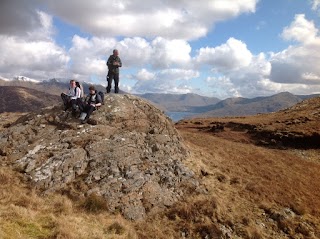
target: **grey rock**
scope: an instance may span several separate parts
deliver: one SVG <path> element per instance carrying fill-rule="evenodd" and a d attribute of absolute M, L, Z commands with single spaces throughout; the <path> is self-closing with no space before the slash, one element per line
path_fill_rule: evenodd
<path fill-rule="evenodd" d="M 94 193 L 105 198 L 110 212 L 120 211 L 127 219 L 138 220 L 144 218 L 147 213 L 169 207 L 179 200 L 187 189 L 186 185 L 196 189 L 199 185 L 194 173 L 184 165 L 184 161 L 189 155 L 188 149 L 183 145 L 182 139 L 175 128 L 171 120 L 158 109 L 141 98 L 130 95 L 106 94 L 105 104 L 92 114 L 91 118 L 98 124 L 94 125 L 80 125 L 80 121 L 67 112 L 62 112 L 62 104 L 54 107 L 43 109 L 41 113 L 37 115 L 31 113 L 20 118 L 13 124 L 0 133 L 0 148 L 6 149 L 5 153 L 0 154 L 0 157 L 5 157 L 7 162 L 28 177 L 34 186 L 45 193 L 61 190 L 65 191 L 69 190 L 80 195 L 87 196 Z M 85 187 L 77 191 L 75 185 L 81 182 Z"/>

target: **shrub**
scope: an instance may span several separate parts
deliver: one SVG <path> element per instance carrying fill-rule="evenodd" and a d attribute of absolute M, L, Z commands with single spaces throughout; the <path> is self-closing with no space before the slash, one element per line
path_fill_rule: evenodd
<path fill-rule="evenodd" d="M 101 196 L 99 196 L 95 194 L 92 194 L 85 198 L 85 199 L 83 203 L 82 202 L 82 207 L 89 212 L 97 213 L 98 212 L 104 211 L 108 209 L 108 206 L 106 200 Z"/>

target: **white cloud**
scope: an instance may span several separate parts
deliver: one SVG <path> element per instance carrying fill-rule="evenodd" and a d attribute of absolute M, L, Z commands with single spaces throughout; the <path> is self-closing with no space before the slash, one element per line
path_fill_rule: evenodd
<path fill-rule="evenodd" d="M 0 65 L 0 74 L 5 76 L 8 78 L 12 78 L 13 75 L 27 75 L 31 78 L 39 79 L 42 80 L 50 78 L 50 76 L 56 76 L 62 72 L 67 64 L 69 60 L 69 58 L 65 51 L 51 42 L 43 41 L 31 42 L 27 42 L 16 37 L 12 37 L 0 36 L 0 50 L 1 54 Z"/>
<path fill-rule="evenodd" d="M 229 78 L 225 76 L 221 76 L 217 77 L 208 77 L 206 80 L 208 87 L 212 88 L 212 92 L 214 96 L 220 99 L 224 99 L 230 97 L 240 97 L 241 95 L 236 88 L 236 86 L 231 82 L 230 78 Z"/>
<path fill-rule="evenodd" d="M 25 36 L 29 32 L 41 27 L 42 23 L 39 19 L 37 14 L 35 8 L 37 1 L 35 0 L 22 1 L 18 0 L 1 0 L 0 17 L 0 35 L 6 35 Z"/>
<path fill-rule="evenodd" d="M 190 79 L 199 77 L 199 72 L 193 70 L 177 69 L 168 69 L 161 71 L 158 76 L 161 79 L 165 78 L 179 80 L 190 80 Z"/>
<path fill-rule="evenodd" d="M 304 15 L 297 15 L 290 25 L 284 29 L 282 35 L 284 39 L 297 41 L 297 43 L 278 53 L 272 53 L 268 59 L 265 54 L 261 53 L 257 55 L 253 55 L 247 48 L 245 44 L 235 39 L 229 39 L 226 43 L 214 48 L 201 48 L 197 57 L 195 58 L 199 65 L 208 64 L 212 69 L 212 75 L 207 78 L 208 85 L 214 94 L 223 98 L 223 96 L 236 96 L 251 97 L 275 94 L 284 91 L 288 91 L 297 94 L 306 94 L 319 93 L 320 85 L 320 55 L 315 53 L 320 51 L 320 39 L 317 34 L 318 30 L 312 21 L 306 20 Z"/>
<path fill-rule="evenodd" d="M 283 91 L 304 94 L 320 92 L 320 55 L 315 53 L 320 52 L 320 40 L 315 23 L 306 19 L 305 14 L 297 14 L 290 25 L 282 30 L 281 38 L 293 44 L 285 50 L 267 55 L 263 53 L 253 54 L 243 41 L 231 37 L 222 45 L 211 47 L 203 46 L 197 49 L 190 46 L 197 46 L 197 42 L 191 40 L 205 36 L 218 21 L 224 21 L 246 13 L 253 13 L 259 0 L 228 0 L 179 0 L 173 1 L 151 0 L 143 4 L 137 0 L 104 0 L 92 2 L 81 0 L 48 0 L 44 1 L 34 0 L 25 1 L 13 0 L 5 0 L 1 2 L 0 17 L 0 76 L 10 79 L 15 75 L 23 75 L 40 80 L 56 77 L 73 77 L 87 81 L 92 77 L 96 80 L 104 83 L 107 72 L 106 61 L 114 48 L 119 50 L 123 66 L 121 70 L 121 87 L 127 91 L 140 93 L 151 92 L 181 93 L 200 92 L 192 86 L 206 83 L 213 93 L 220 98 L 235 96 L 253 97 L 259 95 L 268 95 Z M 83 33 L 73 34 L 70 49 L 65 49 L 56 43 L 57 32 L 54 25 L 57 18 L 77 29 L 81 29 Z M 319 10 L 320 0 L 314 0 L 312 4 L 313 10 Z M 258 26 L 266 27 L 266 22 L 259 22 Z M 197 51 L 196 56 L 190 55 Z"/>
<path fill-rule="evenodd" d="M 137 36 L 153 38 L 159 36 L 170 39 L 195 39 L 206 35 L 210 28 L 218 21 L 229 19 L 244 13 L 250 13 L 254 12 L 258 0 L 235 1 L 215 0 L 203 0 L 200 2 L 196 0 L 163 1 L 159 0 L 150 0 L 143 3 L 137 0 L 115 1 L 97 1 L 93 4 L 88 1 L 71 0 L 67 1 L 57 0 L 46 0 L 48 10 L 53 14 L 58 16 L 65 21 L 80 27 L 83 30 L 94 35 L 101 36 L 120 36 L 133 37 Z"/>
<path fill-rule="evenodd" d="M 72 41 L 72 46 L 69 51 L 70 56 L 72 59 L 72 64 L 70 70 L 75 74 L 82 79 L 86 79 L 92 75 L 98 76 L 102 81 L 107 73 L 106 61 L 114 48 L 118 48 L 123 65 L 122 70 L 125 68 L 138 68 L 150 66 L 154 69 L 164 69 L 175 66 L 180 66 L 184 67 L 188 66 L 191 58 L 190 55 L 191 48 L 189 44 L 182 40 L 168 40 L 161 38 L 155 38 L 152 42 L 148 42 L 144 39 L 136 37 L 137 38 L 126 38 L 118 42 L 113 38 L 100 38 L 96 37 L 90 38 L 85 38 L 75 35 Z M 146 72 L 142 72 L 137 79 L 144 78 Z"/>
<path fill-rule="evenodd" d="M 192 92 L 192 87 L 188 86 L 188 84 L 182 82 L 178 83 L 180 81 L 187 81 L 191 79 L 199 77 L 199 72 L 191 70 L 177 69 L 166 69 L 168 70 L 163 70 L 153 74 L 145 70 L 139 72 L 137 76 L 133 77 L 138 80 L 134 86 L 132 87 L 132 91 L 136 93 L 158 92 L 165 93 L 188 93 Z M 143 79 L 142 74 L 144 77 Z"/>
<path fill-rule="evenodd" d="M 261 53 L 255 56 L 247 49 L 246 44 L 234 38 L 230 38 L 226 43 L 214 48 L 204 48 L 200 49 L 198 56 L 195 57 L 197 64 L 202 65 L 206 64 L 210 66 L 212 70 L 212 75 L 207 78 L 208 85 L 212 88 L 212 93 L 222 98 L 227 95 L 236 97 L 240 96 L 249 97 L 253 95 L 263 95 L 270 94 L 269 90 L 262 87 L 259 82 L 269 77 L 271 69 L 271 65 L 266 58 L 265 54 Z"/>
<path fill-rule="evenodd" d="M 285 28 L 282 34 L 282 37 L 287 40 L 295 40 L 302 43 L 307 43 L 315 40 L 318 30 L 315 26 L 313 22 L 306 19 L 304 14 L 297 14 L 294 21 L 292 22 L 290 26 Z"/>
<path fill-rule="evenodd" d="M 178 65 L 179 66 L 187 65 L 190 61 L 191 59 L 190 55 L 191 49 L 190 45 L 185 41 L 183 40 L 167 40 L 160 37 L 158 37 L 152 41 L 152 55 L 150 60 L 153 67 L 158 68 L 166 68 Z"/>
<path fill-rule="evenodd" d="M 320 5 L 320 0 L 312 0 L 312 10 L 318 10 L 318 9 Z"/>
<path fill-rule="evenodd" d="M 29 30 L 24 37 L 20 36 L 19 34 L 10 36 L 5 34 L 0 35 L 0 50 L 1 54 L 0 63 L 0 74 L 10 79 L 15 75 L 25 75 L 31 78 L 42 80 L 54 77 L 65 77 L 66 73 L 66 67 L 70 59 L 64 49 L 55 44 L 51 37 L 54 31 L 52 24 L 52 17 L 41 11 L 36 11 L 35 14 L 37 15 L 39 23 L 42 24 L 33 29 L 27 29 Z"/>
<path fill-rule="evenodd" d="M 320 39 L 317 34 L 318 30 L 312 21 L 307 20 L 304 15 L 296 15 L 296 16 L 290 27 L 284 29 L 283 35 L 288 39 L 294 39 L 298 41 L 298 44 L 289 47 L 283 51 L 272 55 L 271 59 L 272 69 L 270 79 L 275 82 L 281 83 L 296 84 L 315 85 L 320 85 L 320 81 L 318 77 L 320 74 L 320 55 L 315 53 L 320 52 Z"/>
<path fill-rule="evenodd" d="M 75 75 L 76 75 L 79 80 L 90 81 L 90 77 L 93 76 L 97 77 L 101 80 L 105 80 L 105 78 L 107 71 L 106 61 L 109 55 L 112 54 L 112 49 L 116 46 L 117 42 L 114 38 L 99 38 L 95 37 L 91 38 L 83 38 L 77 35 L 75 35 L 72 40 L 72 46 L 69 51 L 69 54 L 72 60 L 72 63 L 70 67 L 70 72 Z"/>
<path fill-rule="evenodd" d="M 206 64 L 211 65 L 215 70 L 220 71 L 225 71 L 236 70 L 249 65 L 252 60 L 252 54 L 247 48 L 246 44 L 239 40 L 230 37 L 226 43 L 221 45 L 214 48 L 210 48 L 208 47 L 200 49 L 196 60 L 199 65 Z"/>
<path fill-rule="evenodd" d="M 313 73 L 307 72 L 306 72 L 302 74 L 302 78 L 306 80 L 314 81 L 318 81 L 320 80 L 320 76 Z"/>
<path fill-rule="evenodd" d="M 145 69 L 140 70 L 137 74 L 136 77 L 136 79 L 139 81 L 149 81 L 155 78 L 155 74 Z"/>
<path fill-rule="evenodd" d="M 145 39 L 139 37 L 136 37 L 132 38 L 125 38 L 115 45 L 115 46 L 119 51 L 121 55 L 122 51 L 124 54 L 120 56 L 122 60 L 125 64 L 125 66 L 134 67 L 142 67 L 151 62 L 148 61 L 150 61 L 152 53 L 152 47 L 150 43 Z"/>
<path fill-rule="evenodd" d="M 285 91 L 293 93 L 299 95 L 320 94 L 320 85 L 313 85 L 299 84 L 295 84 L 289 83 L 291 84 L 273 82 L 268 79 L 263 80 L 258 83 L 262 86 L 261 87 L 269 91 L 270 92 L 266 95 L 270 95 L 281 92 L 285 92 Z"/>

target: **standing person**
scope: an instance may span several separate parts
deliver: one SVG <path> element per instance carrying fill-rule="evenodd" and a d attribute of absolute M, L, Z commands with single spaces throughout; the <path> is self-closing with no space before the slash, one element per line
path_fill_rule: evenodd
<path fill-rule="evenodd" d="M 82 93 L 80 88 L 76 86 L 76 81 L 74 80 L 70 80 L 70 84 L 67 94 L 63 93 L 61 93 L 61 97 L 63 101 L 64 105 L 64 109 L 65 111 L 69 108 L 71 107 L 72 109 L 72 114 L 75 115 L 76 115 L 77 106 Z"/>
<path fill-rule="evenodd" d="M 102 102 L 101 96 L 97 93 L 94 86 L 90 86 L 89 89 L 89 94 L 86 98 L 83 106 L 80 107 L 80 108 L 82 112 L 80 116 L 81 122 L 82 124 L 87 123 L 88 120 L 93 111 L 97 109 L 97 107 L 101 106 Z"/>
<path fill-rule="evenodd" d="M 114 80 L 115 88 L 115 93 L 118 93 L 119 91 L 119 67 L 122 67 L 122 63 L 120 58 L 119 57 L 119 51 L 116 49 L 113 50 L 113 55 L 110 55 L 107 61 L 108 71 L 107 80 L 108 84 L 106 88 L 108 94 L 110 92 L 112 85 L 112 80 Z"/>

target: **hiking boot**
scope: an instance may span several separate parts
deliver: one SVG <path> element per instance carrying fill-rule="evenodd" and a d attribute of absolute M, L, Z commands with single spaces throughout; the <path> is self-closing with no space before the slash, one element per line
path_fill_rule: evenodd
<path fill-rule="evenodd" d="M 88 113 L 82 112 L 80 115 L 79 119 L 82 120 L 84 120 L 86 118 L 87 114 Z"/>
<path fill-rule="evenodd" d="M 93 125 L 97 125 L 98 123 L 96 120 L 89 118 L 87 122 L 88 124 Z"/>
<path fill-rule="evenodd" d="M 82 120 L 81 119 L 81 124 L 86 124 L 88 120 L 86 119 Z"/>

